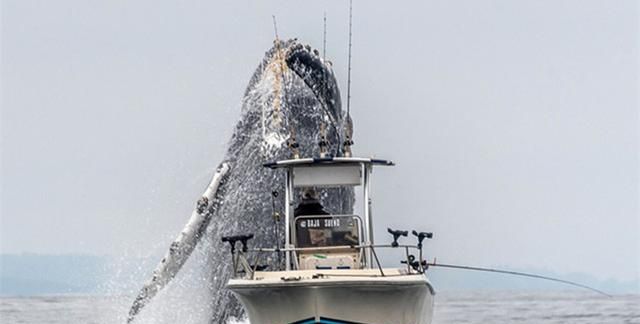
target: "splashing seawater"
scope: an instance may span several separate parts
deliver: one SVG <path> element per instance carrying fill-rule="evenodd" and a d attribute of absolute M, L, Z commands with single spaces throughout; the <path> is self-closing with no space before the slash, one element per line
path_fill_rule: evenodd
<path fill-rule="evenodd" d="M 226 323 L 229 324 L 250 324 L 250 322 L 248 318 L 243 318 L 239 319 L 234 317 L 230 317 Z"/>

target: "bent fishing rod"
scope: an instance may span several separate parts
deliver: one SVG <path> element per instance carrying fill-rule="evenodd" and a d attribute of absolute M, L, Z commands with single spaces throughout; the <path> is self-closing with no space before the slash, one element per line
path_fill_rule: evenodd
<path fill-rule="evenodd" d="M 571 281 L 545 276 L 530 273 L 473 266 L 437 263 L 435 258 L 433 262 L 428 262 L 422 257 L 423 253 L 423 241 L 426 239 L 433 239 L 433 233 L 429 232 L 418 232 L 413 229 L 412 233 L 417 239 L 417 246 L 413 246 L 419 250 L 419 261 L 415 260 L 415 257 L 407 252 L 407 260 L 401 262 L 407 264 L 412 267 L 417 271 L 424 273 L 430 266 L 454 269 L 499 273 L 526 277 L 558 282 L 586 289 L 608 297 L 613 297 L 613 296 L 595 288 L 586 285 Z M 387 228 L 388 233 L 392 235 L 393 241 L 390 246 L 393 247 L 399 247 L 398 240 L 401 237 L 407 237 L 409 232 L 401 230 L 394 230 Z"/>
<path fill-rule="evenodd" d="M 466 270 L 488 272 L 499 273 L 520 276 L 539 279 L 547 280 L 566 284 L 590 290 L 599 294 L 609 297 L 613 297 L 613 296 L 595 288 L 571 281 L 550 277 L 535 274 L 513 271 L 479 267 L 462 265 L 436 263 L 434 259 L 434 262 L 428 263 L 430 262 L 425 263 L 426 266 L 430 266 L 446 268 Z"/>

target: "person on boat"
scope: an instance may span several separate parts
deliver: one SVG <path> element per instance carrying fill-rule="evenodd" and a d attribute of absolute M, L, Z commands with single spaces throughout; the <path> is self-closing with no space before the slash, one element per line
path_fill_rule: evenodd
<path fill-rule="evenodd" d="M 301 200 L 294 211 L 294 217 L 303 216 L 325 215 L 329 215 L 329 213 L 325 211 L 319 200 L 319 196 L 317 192 L 314 188 L 306 188 L 302 194 Z M 330 230 L 317 228 L 311 228 L 308 221 L 305 221 L 305 230 L 298 233 L 298 246 L 304 247 L 317 246 L 327 246 L 331 235 Z"/>
<path fill-rule="evenodd" d="M 294 217 L 308 215 L 328 215 L 329 213 L 324 210 L 324 208 L 320 202 L 318 194 L 314 188 L 306 188 L 303 192 L 302 197 L 300 202 L 294 211 Z"/>

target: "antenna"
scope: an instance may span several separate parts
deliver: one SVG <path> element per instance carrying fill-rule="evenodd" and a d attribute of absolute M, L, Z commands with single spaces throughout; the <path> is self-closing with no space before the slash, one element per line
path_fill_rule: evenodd
<path fill-rule="evenodd" d="M 326 29 L 327 25 L 326 12 L 324 12 L 324 21 L 323 38 L 323 60 L 326 60 Z"/>
<path fill-rule="evenodd" d="M 351 71 L 351 61 L 352 53 L 351 55 L 352 41 L 352 0 L 350 0 L 349 3 L 350 4 L 349 9 L 349 35 L 348 58 L 348 74 L 347 97 L 347 114 L 349 117 L 350 113 L 350 99 Z"/>

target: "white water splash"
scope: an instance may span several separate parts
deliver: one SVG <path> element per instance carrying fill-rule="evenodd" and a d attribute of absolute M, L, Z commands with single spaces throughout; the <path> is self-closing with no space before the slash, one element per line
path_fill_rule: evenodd
<path fill-rule="evenodd" d="M 234 317 L 230 317 L 228 321 L 227 320 L 227 324 L 251 324 L 248 318 L 241 318 L 239 319 Z"/>

